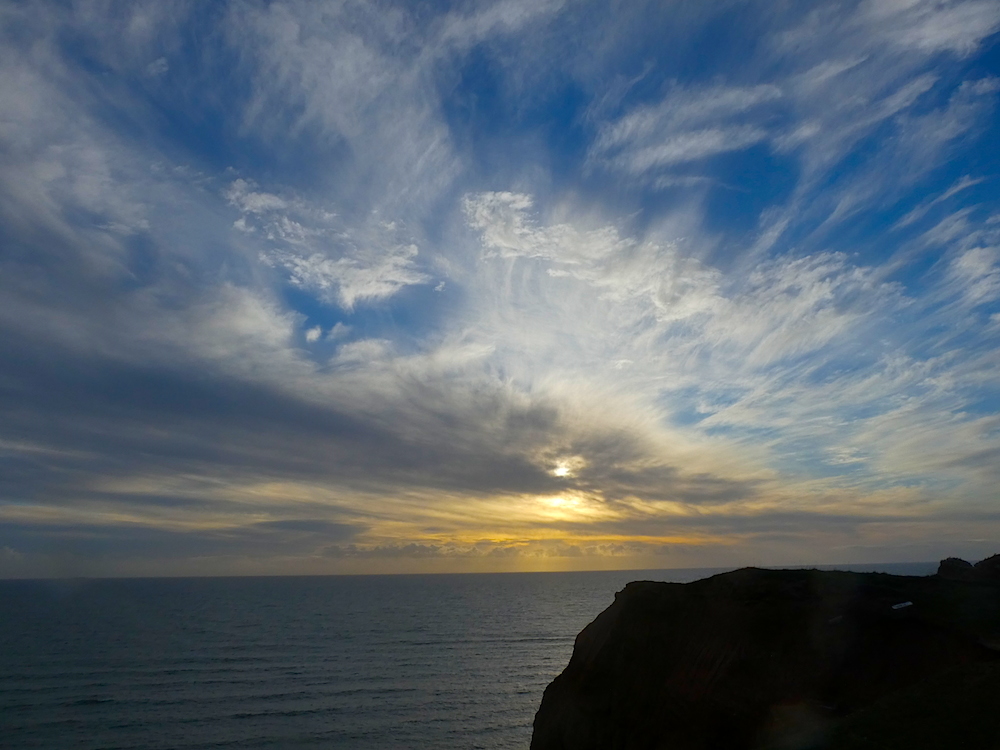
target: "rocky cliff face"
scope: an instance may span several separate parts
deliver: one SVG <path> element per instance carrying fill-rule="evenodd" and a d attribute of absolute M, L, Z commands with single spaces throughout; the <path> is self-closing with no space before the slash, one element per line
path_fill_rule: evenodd
<path fill-rule="evenodd" d="M 904 747 L 1000 747 L 1000 588 L 989 564 L 980 575 L 949 576 L 914 577 L 811 570 L 781 571 L 745 569 L 686 584 L 635 582 L 616 595 L 615 602 L 578 635 L 570 665 L 547 687 L 534 724 L 531 750 L 666 749 L 691 750 L 757 748 L 889 748 L 900 737 Z M 949 722 L 967 735 L 966 744 L 926 745 Z"/>
<path fill-rule="evenodd" d="M 936 576 L 953 580 L 977 581 L 1000 584 L 1000 553 L 980 561 L 974 565 L 960 558 L 951 557 L 941 561 Z"/>

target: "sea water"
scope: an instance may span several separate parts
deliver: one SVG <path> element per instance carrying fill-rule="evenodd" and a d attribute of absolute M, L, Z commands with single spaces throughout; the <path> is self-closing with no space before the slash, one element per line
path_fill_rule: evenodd
<path fill-rule="evenodd" d="M 0 581 L 0 748 L 78 750 L 253 748 L 383 749 L 388 748 L 528 748 L 532 720 L 546 685 L 568 664 L 576 634 L 614 600 L 614 593 L 631 580 L 691 581 L 718 570 L 682 570 L 568 573 L 34 581 Z M 933 565 L 881 566 L 895 573 L 933 573 Z"/>

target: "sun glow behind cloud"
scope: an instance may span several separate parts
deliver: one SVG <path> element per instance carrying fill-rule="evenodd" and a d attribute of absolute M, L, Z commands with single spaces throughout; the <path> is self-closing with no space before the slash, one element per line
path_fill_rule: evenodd
<path fill-rule="evenodd" d="M 1000 437 L 1000 206 L 995 198 L 998 5 L 984 1 L 816 3 L 778 10 L 768 3 L 641 4 L 616 14 L 595 3 L 460 3 L 415 13 L 405 4 L 232 1 L 208 8 L 186 3 L 2 4 L 0 171 L 0 322 L 6 353 L 0 365 L 0 571 L 2 575 L 457 571 L 913 560 L 994 552 Z M 696 40 L 725 27 L 729 41 L 707 55 Z"/>

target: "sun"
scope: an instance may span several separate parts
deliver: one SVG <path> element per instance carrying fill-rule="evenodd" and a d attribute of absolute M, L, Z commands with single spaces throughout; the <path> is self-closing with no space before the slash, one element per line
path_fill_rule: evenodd
<path fill-rule="evenodd" d="M 576 476 L 577 472 L 584 468 L 587 464 L 586 460 L 581 456 L 575 455 L 561 458 L 556 461 L 554 465 L 549 471 L 550 474 L 558 478 L 567 478 Z"/>

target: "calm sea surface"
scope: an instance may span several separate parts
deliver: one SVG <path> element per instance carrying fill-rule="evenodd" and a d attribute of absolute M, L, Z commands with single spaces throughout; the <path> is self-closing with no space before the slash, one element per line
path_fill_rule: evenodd
<path fill-rule="evenodd" d="M 546 685 L 567 665 L 576 633 L 613 601 L 614 593 L 632 579 L 691 581 L 717 571 L 704 570 L 618 572 L 342 577 L 94 580 L 68 582 L 0 581 L 0 747 L 69 749 L 318 748 L 528 748 L 532 720 Z M 878 567 L 907 575 L 932 573 L 934 564 Z"/>

